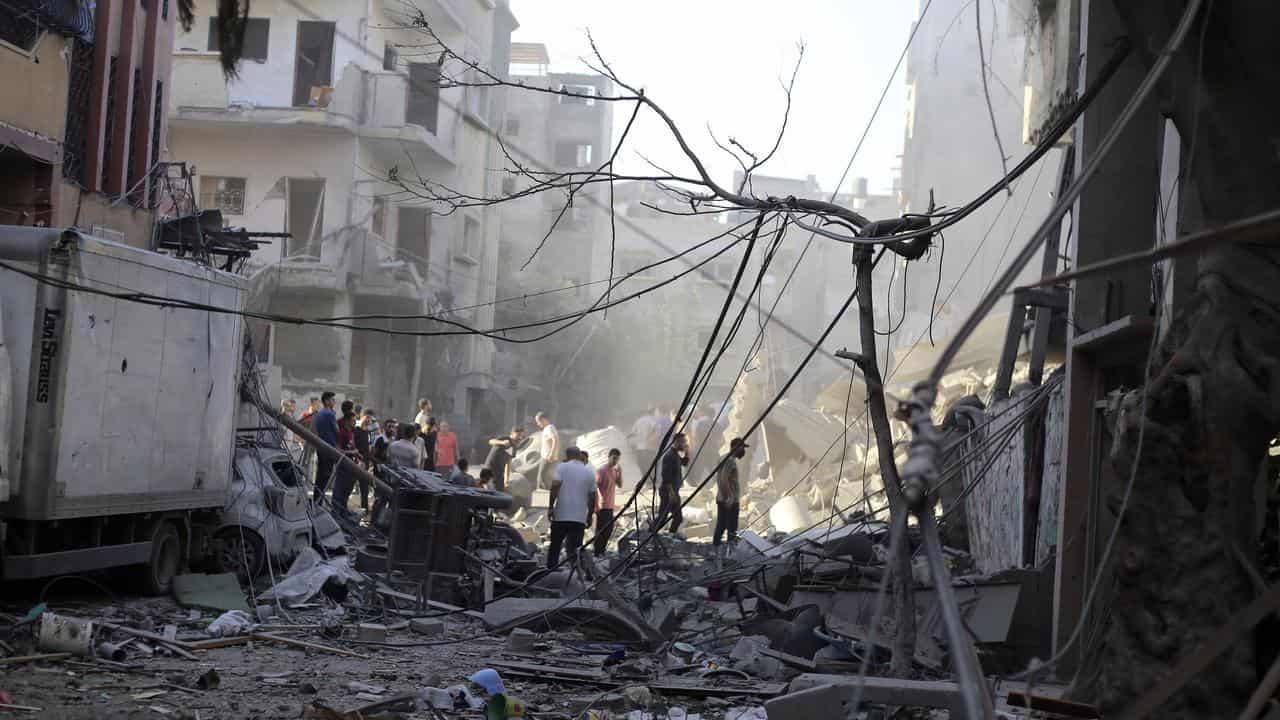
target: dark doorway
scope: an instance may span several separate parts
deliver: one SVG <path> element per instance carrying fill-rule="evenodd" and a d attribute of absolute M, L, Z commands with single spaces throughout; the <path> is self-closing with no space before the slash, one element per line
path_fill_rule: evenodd
<path fill-rule="evenodd" d="M 323 208 L 325 185 L 325 179 L 287 178 L 287 196 L 286 229 L 291 235 L 287 240 L 287 255 L 319 257 L 323 226 Z"/>
<path fill-rule="evenodd" d="M 334 22 L 299 21 L 298 25 L 293 101 L 293 106 L 309 106 L 312 94 L 312 88 L 332 85 L 332 73 L 335 26 Z"/>
<path fill-rule="evenodd" d="M 420 125 L 433 134 L 437 132 L 440 83 L 440 66 L 435 63 L 409 63 L 409 83 L 405 122 Z"/>
<path fill-rule="evenodd" d="M 396 243 L 398 259 L 416 265 L 422 277 L 426 280 L 429 269 L 431 229 L 431 214 L 429 209 L 421 207 L 403 206 L 398 208 L 398 217 Z"/>

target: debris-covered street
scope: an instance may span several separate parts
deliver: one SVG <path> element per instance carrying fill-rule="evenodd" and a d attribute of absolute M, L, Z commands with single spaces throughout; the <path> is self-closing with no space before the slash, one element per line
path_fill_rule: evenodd
<path fill-rule="evenodd" d="M 807 0 L 793 3 L 656 0 L 0 0 L 0 718 L 423 720 L 1280 720 L 1280 136 L 1275 97 L 1280 2 L 1233 0 Z"/>

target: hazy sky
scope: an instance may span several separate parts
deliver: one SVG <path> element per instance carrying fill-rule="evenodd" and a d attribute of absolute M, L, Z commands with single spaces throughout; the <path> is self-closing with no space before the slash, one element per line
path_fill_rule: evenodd
<path fill-rule="evenodd" d="M 771 146 L 785 105 L 780 81 L 791 74 L 802 40 L 806 49 L 796 84 L 790 122 L 780 152 L 761 173 L 793 177 L 814 174 L 825 192 L 831 192 L 849 158 L 902 49 L 917 8 L 913 0 L 792 0 L 785 2 L 754 0 L 511 0 L 519 24 L 512 41 L 546 43 L 551 54 L 553 71 L 583 71 L 579 58 L 588 55 L 587 29 L 621 79 L 646 90 L 647 95 L 667 110 L 719 180 L 727 183 L 737 164 L 709 141 L 708 123 L 722 141 L 731 136 L 761 154 Z M 905 84 L 900 70 L 848 177 L 868 176 L 872 191 L 887 191 L 903 145 Z M 644 171 L 637 151 L 677 172 L 689 171 L 677 148 L 656 118 L 651 114 L 633 129 L 624 151 L 625 171 Z M 615 140 L 631 109 L 619 105 L 615 110 Z"/>

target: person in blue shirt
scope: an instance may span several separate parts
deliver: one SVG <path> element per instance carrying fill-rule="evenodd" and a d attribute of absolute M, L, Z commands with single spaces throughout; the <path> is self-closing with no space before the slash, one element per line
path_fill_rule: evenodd
<path fill-rule="evenodd" d="M 335 392 L 325 391 L 321 396 L 322 409 L 316 413 L 313 422 L 314 431 L 318 437 L 336 450 L 339 446 L 337 417 L 334 409 L 336 402 Z M 335 473 L 335 459 L 329 454 L 318 454 L 317 471 L 314 484 L 314 498 L 318 503 L 324 496 L 325 492 Z"/>

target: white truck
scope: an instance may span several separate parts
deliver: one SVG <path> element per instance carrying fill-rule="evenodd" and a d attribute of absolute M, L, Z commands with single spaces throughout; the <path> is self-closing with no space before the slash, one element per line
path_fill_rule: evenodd
<path fill-rule="evenodd" d="M 8 579 L 40 577 L 112 567 L 137 566 L 143 590 L 163 594 L 191 558 L 210 553 L 210 536 L 225 524 L 218 515 L 227 503 L 234 470 L 243 334 L 244 278 L 196 263 L 102 240 L 73 230 L 0 226 L 0 455 L 0 577 Z M 225 313 L 148 305 L 80 288 L 112 293 L 143 292 L 233 311 Z"/>

